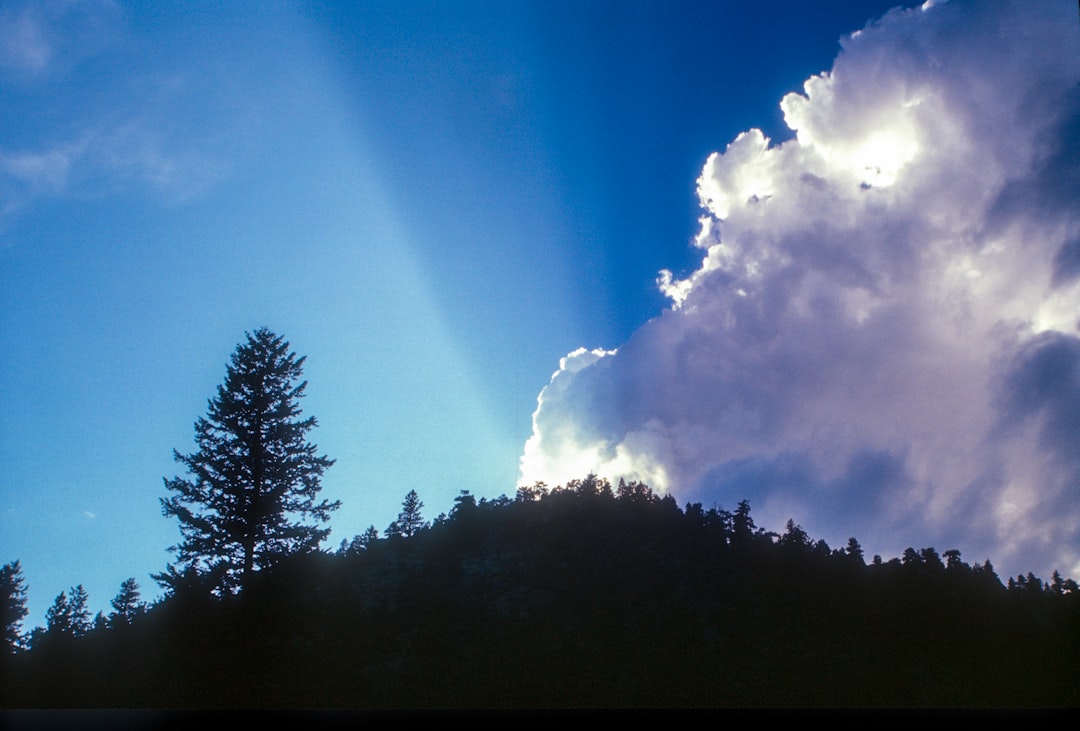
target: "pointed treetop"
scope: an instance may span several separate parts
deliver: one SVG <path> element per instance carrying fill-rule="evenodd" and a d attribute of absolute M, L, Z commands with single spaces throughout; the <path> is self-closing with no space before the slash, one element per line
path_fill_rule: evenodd
<path fill-rule="evenodd" d="M 217 592 L 230 592 L 247 584 L 253 573 L 272 564 L 285 555 L 315 549 L 330 531 L 302 521 L 307 518 L 324 523 L 340 503 L 318 500 L 322 473 L 334 463 L 307 440 L 307 432 L 317 425 L 313 415 L 302 419 L 299 403 L 307 384 L 301 380 L 304 358 L 290 351 L 288 341 L 264 327 L 246 334 L 246 341 L 237 346 L 226 368 L 226 377 L 208 406 L 207 414 L 195 423 L 197 451 L 187 456 L 174 451 L 175 459 L 185 466 L 190 476 L 164 480 L 167 489 L 175 494 L 161 501 L 164 515 L 178 518 L 183 540 L 174 547 L 180 567 L 153 577 L 169 589 L 202 576 L 211 579 Z"/>

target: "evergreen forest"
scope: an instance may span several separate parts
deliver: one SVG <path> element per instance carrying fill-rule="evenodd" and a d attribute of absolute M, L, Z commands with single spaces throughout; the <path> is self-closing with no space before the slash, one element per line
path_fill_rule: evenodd
<path fill-rule="evenodd" d="M 18 560 L 0 567 L 0 612 L 4 634 L 0 663 L 0 708 L 303 709 L 869 707 L 1071 707 L 1080 705 L 1080 590 L 1073 579 L 1019 575 L 1001 582 L 989 560 L 968 565 L 957 549 L 909 548 L 899 557 L 867 560 L 856 537 L 837 549 L 811 537 L 792 518 L 780 533 L 756 525 L 746 499 L 730 511 L 657 495 L 646 484 L 588 476 L 551 488 L 540 482 L 488 501 L 462 490 L 447 513 L 428 521 L 416 490 L 406 493 L 399 516 L 380 534 L 374 525 L 332 551 L 322 548 L 330 529 L 320 526 L 340 504 L 320 499 L 321 474 L 335 463 L 306 438 L 316 418 L 301 416 L 303 362 L 282 338 L 263 327 L 237 347 L 206 416 L 195 421 L 197 451 L 173 456 L 188 474 L 165 480 L 164 516 L 178 520 L 182 539 L 172 550 L 176 560 L 154 576 L 165 596 L 147 605 L 134 578 L 124 581 L 108 613 L 90 617 L 87 592 L 80 584 L 57 596 L 42 627 L 24 633 L 26 583 Z"/>
<path fill-rule="evenodd" d="M 480 499 L 462 491 L 449 513 L 425 522 L 414 492 L 384 538 L 373 528 L 331 551 L 313 550 L 291 555 L 262 572 L 240 593 L 215 592 L 197 575 L 148 608 L 132 600 L 132 585 L 123 586 L 110 616 L 33 634 L 27 645 L 4 656 L 2 698 L 4 708 L 377 708 L 884 707 L 1072 707 L 1080 701 L 1080 593 L 1072 579 L 1019 576 L 1002 583 L 989 561 L 968 565 L 957 550 L 909 549 L 899 558 L 866 560 L 856 539 L 839 549 L 813 539 L 791 520 L 780 534 L 756 526 L 746 500 L 731 512 L 656 496 L 647 486 L 588 477 L 551 489 L 541 484 L 519 488 L 514 498 Z"/>

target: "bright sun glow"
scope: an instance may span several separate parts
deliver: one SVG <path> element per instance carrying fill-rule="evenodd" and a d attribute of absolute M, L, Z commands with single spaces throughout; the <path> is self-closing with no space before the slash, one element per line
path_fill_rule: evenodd
<path fill-rule="evenodd" d="M 854 173 L 862 178 L 864 182 L 874 187 L 887 187 L 893 184 L 902 169 L 913 160 L 918 151 L 918 146 L 912 134 L 894 130 L 873 133 L 860 145 L 855 148 L 850 157 L 850 166 Z"/>

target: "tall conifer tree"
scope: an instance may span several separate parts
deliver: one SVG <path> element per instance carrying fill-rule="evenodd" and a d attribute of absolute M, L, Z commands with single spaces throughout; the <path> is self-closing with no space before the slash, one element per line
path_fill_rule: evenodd
<path fill-rule="evenodd" d="M 118 594 L 110 603 L 114 611 L 109 619 L 114 626 L 125 625 L 130 625 L 135 618 L 145 610 L 145 605 L 141 602 L 139 586 L 136 579 L 132 577 L 124 581 Z"/>
<path fill-rule="evenodd" d="M 88 633 L 92 627 L 88 605 L 88 595 L 83 586 L 80 584 L 70 589 L 70 598 L 63 590 L 56 598 L 53 604 L 46 612 L 46 628 L 48 632 L 57 635 L 71 637 L 80 637 Z"/>
<path fill-rule="evenodd" d="M 26 587 L 19 560 L 0 566 L 0 626 L 3 632 L 3 646 L 0 651 L 13 651 L 18 648 L 21 640 L 21 631 L 22 621 L 28 612 L 26 605 Z"/>
<path fill-rule="evenodd" d="M 170 589 L 190 582 L 192 574 L 208 576 L 214 590 L 228 593 L 247 586 L 254 572 L 269 566 L 285 555 L 315 549 L 330 531 L 304 521 L 325 522 L 340 503 L 318 500 L 323 472 L 334 463 L 307 440 L 307 433 L 317 425 L 314 417 L 301 418 L 298 403 L 307 385 L 301 378 L 305 357 L 297 357 L 283 338 L 264 328 L 247 335 L 247 340 L 235 349 L 216 397 L 209 401 L 208 414 L 194 424 L 198 451 L 185 456 L 174 450 L 174 458 L 185 466 L 191 478 L 176 477 L 164 483 L 173 496 L 161 499 L 164 516 L 178 518 L 183 539 L 173 550 L 183 571 L 172 566 L 154 578 Z"/>
<path fill-rule="evenodd" d="M 421 511 L 424 506 L 415 490 L 410 490 L 403 501 L 402 509 L 396 520 L 391 523 L 386 532 L 388 537 L 398 536 L 407 538 L 411 537 L 423 529 L 428 527 L 428 523 L 423 519 Z"/>

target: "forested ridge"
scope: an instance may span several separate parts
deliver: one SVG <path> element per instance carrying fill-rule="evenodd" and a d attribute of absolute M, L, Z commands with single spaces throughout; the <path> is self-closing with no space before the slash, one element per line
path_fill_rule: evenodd
<path fill-rule="evenodd" d="M 1056 573 L 1048 582 L 1030 574 L 1001 581 L 988 560 L 969 565 L 957 550 L 909 549 L 899 558 L 866 558 L 854 537 L 841 549 L 812 538 L 793 520 L 777 533 L 756 525 L 746 500 L 732 511 L 678 503 L 637 483 L 613 485 L 593 476 L 551 489 L 541 485 L 519 488 L 514 498 L 480 499 L 463 491 L 448 513 L 426 522 L 414 492 L 384 538 L 373 528 L 332 551 L 309 550 L 292 554 L 254 575 L 242 591 L 218 591 L 204 574 L 175 574 L 168 596 L 148 607 L 138 602 L 134 581 L 113 602 L 113 615 L 40 630 L 3 656 L 2 707 L 212 708 L 831 707 L 1069 707 L 1080 705 L 1080 590 Z"/>
<path fill-rule="evenodd" d="M 26 584 L 18 560 L 0 567 L 0 616 L 5 637 L 0 662 L 0 708 L 494 708 L 848 706 L 1060 707 L 1080 705 L 1080 589 L 1055 571 L 1048 583 L 1030 573 L 1001 582 L 989 560 L 968 565 L 957 549 L 909 548 L 899 558 L 866 560 L 855 537 L 838 550 L 812 538 L 791 518 L 780 534 L 755 525 L 748 500 L 729 510 L 678 503 L 638 482 L 612 484 L 594 474 L 550 489 L 542 483 L 517 488 L 514 498 L 479 499 L 463 490 L 448 512 L 428 522 L 420 496 L 411 489 L 382 537 L 373 525 L 332 552 L 321 549 L 335 503 L 319 498 L 322 472 L 334 463 L 306 438 L 317 420 L 301 414 L 303 361 L 282 337 L 261 327 L 236 348 L 205 417 L 195 421 L 197 451 L 173 456 L 188 474 L 164 480 L 163 515 L 178 520 L 182 539 L 171 549 L 176 559 L 154 577 L 166 595 L 148 607 L 134 578 L 124 581 L 109 613 L 91 618 L 82 584 L 60 593 L 46 614 L 46 626 L 24 634 Z"/>

